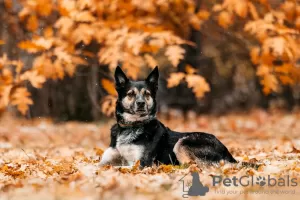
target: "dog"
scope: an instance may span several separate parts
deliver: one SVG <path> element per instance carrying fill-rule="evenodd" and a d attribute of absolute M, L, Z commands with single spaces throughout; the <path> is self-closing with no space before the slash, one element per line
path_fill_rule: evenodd
<path fill-rule="evenodd" d="M 158 87 L 159 72 L 157 66 L 144 81 L 130 81 L 120 67 L 117 67 L 115 71 L 115 86 L 118 96 L 115 114 L 117 122 L 111 129 L 111 140 L 109 148 L 103 154 L 100 162 L 100 166 L 107 165 L 128 165 L 132 166 L 139 159 L 141 167 L 163 164 L 169 164 L 176 165 L 194 162 L 217 163 L 223 160 L 232 163 L 236 163 L 236 161 L 225 146 L 212 134 L 201 132 L 188 132 L 182 133 L 173 131 L 168 128 L 156 118 L 157 107 L 156 98 Z"/>

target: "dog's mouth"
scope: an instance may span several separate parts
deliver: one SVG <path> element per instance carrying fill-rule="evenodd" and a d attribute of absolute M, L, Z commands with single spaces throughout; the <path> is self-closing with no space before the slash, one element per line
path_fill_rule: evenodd
<path fill-rule="evenodd" d="M 137 114 L 142 115 L 146 115 L 147 114 L 147 110 L 145 109 L 138 109 L 134 112 Z"/>

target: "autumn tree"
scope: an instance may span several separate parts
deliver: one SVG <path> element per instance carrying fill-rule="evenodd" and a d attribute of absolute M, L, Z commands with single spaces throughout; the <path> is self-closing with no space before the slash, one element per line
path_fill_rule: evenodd
<path fill-rule="evenodd" d="M 230 37 L 235 41 L 243 41 L 243 45 L 250 57 L 257 74 L 261 82 L 265 94 L 278 91 L 281 85 L 296 85 L 299 81 L 299 60 L 300 56 L 299 39 L 300 7 L 297 1 L 273 2 L 258 0 L 193 1 L 189 0 L 164 1 L 146 0 L 142 2 L 138 0 L 118 0 L 114 1 L 104 0 L 60 0 L 56 1 L 48 0 L 41 1 L 21 0 L 17 1 L 5 0 L 3 5 L 10 18 L 16 17 L 19 26 L 24 30 L 25 35 L 17 46 L 21 49 L 32 55 L 34 59 L 31 66 L 22 66 L 22 60 L 8 59 L 5 53 L 0 60 L 1 77 L 0 94 L 1 100 L 0 106 L 2 110 L 11 105 L 15 105 L 22 114 L 26 113 L 29 107 L 33 102 L 26 87 L 29 82 L 34 88 L 41 88 L 46 80 L 61 80 L 67 77 L 75 76 L 78 66 L 90 66 L 89 60 L 96 60 L 100 68 L 107 66 L 111 73 L 117 65 L 121 65 L 131 78 L 136 79 L 157 65 L 161 68 L 170 72 L 167 85 L 170 88 L 175 87 L 184 82 L 193 92 L 196 98 L 200 98 L 210 91 L 210 86 L 207 81 L 197 70 L 198 66 L 185 65 L 180 71 L 176 70 L 186 55 L 186 46 L 195 47 L 194 41 L 189 41 L 192 30 L 197 30 L 201 33 L 207 35 L 215 33 L 207 31 L 216 29 L 223 31 L 224 36 L 230 30 Z M 109 115 L 113 114 L 116 95 L 110 73 L 99 82 L 109 95 L 101 99 L 101 111 Z M 2 39 L 1 43 L 6 43 Z"/>

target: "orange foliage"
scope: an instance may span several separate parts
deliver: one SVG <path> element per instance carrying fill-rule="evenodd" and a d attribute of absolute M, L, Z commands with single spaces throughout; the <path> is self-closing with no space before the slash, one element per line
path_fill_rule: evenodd
<path fill-rule="evenodd" d="M 143 72 L 142 68 L 160 66 L 160 58 L 165 57 L 168 62 L 163 64 L 176 68 L 185 55 L 184 44 L 192 45 L 194 44 L 186 40 L 189 36 L 192 29 L 201 30 L 201 25 L 207 20 L 215 20 L 224 29 L 229 29 L 243 23 L 244 33 L 253 36 L 257 43 L 250 47 L 250 54 L 253 64 L 257 65 L 257 74 L 260 78 L 264 93 L 267 94 L 278 91 L 280 84 L 291 85 L 299 82 L 300 78 L 299 62 L 300 58 L 300 5 L 292 0 L 285 1 L 274 9 L 268 1 L 246 0 L 225 0 L 218 4 L 204 10 L 197 10 L 195 1 L 185 0 L 155 1 L 151 0 L 137 1 L 118 0 L 114 1 L 105 0 L 101 1 L 91 0 L 60 0 L 56 1 L 48 0 L 39 1 L 25 0 L 16 1 L 5 1 L 5 9 L 12 9 L 16 3 L 22 5 L 18 15 L 26 30 L 32 33 L 32 38 L 18 43 L 19 48 L 35 55 L 32 68 L 24 69 L 20 61 L 9 61 L 5 55 L 0 59 L 0 109 L 2 110 L 9 105 L 16 105 L 21 113 L 25 114 L 32 102 L 24 84 L 27 80 L 34 88 L 41 88 L 46 79 L 63 79 L 66 75 L 74 76 L 78 65 L 89 65 L 82 56 L 97 57 L 100 65 L 107 65 L 112 72 L 120 62 L 130 78 L 136 79 Z M 203 77 L 199 75 L 193 67 L 187 66 L 185 72 L 173 73 L 168 80 L 168 87 L 175 87 L 183 81 L 191 88 L 197 98 L 203 97 L 205 93 L 210 91 L 210 87 Z M 116 93 L 111 82 L 105 79 L 101 81 L 103 87 L 110 96 L 102 100 L 102 111 L 110 115 L 114 112 L 110 106 L 114 105 Z M 96 42 L 101 47 L 98 52 L 87 52 L 83 47 L 91 45 Z M 5 43 L 0 39 L 0 45 Z M 52 24 L 47 24 L 48 19 Z"/>
<path fill-rule="evenodd" d="M 97 54 L 100 64 L 108 65 L 112 72 L 119 62 L 120 62 L 130 78 L 136 79 L 141 71 L 141 67 L 148 67 L 152 68 L 159 64 L 155 57 L 162 51 L 175 68 L 184 57 L 184 51 L 183 44 L 191 44 L 184 39 L 188 37 L 191 27 L 200 29 L 200 23 L 209 16 L 209 12 L 202 12 L 196 13 L 196 6 L 193 2 L 184 0 L 168 1 L 159 1 L 147 0 L 142 4 L 138 1 L 117 0 L 112 2 L 107 0 L 102 1 L 88 0 L 60 0 L 54 2 L 50 0 L 40 1 L 20 0 L 16 3 L 21 4 L 22 8 L 18 14 L 18 16 L 23 23 L 28 31 L 34 33 L 33 37 L 30 40 L 22 41 L 17 46 L 31 54 L 36 54 L 33 64 L 32 69 L 18 77 L 18 81 L 23 81 L 27 80 L 31 83 L 33 87 L 40 88 L 46 79 L 63 79 L 66 75 L 73 76 L 78 65 L 88 65 L 82 57 L 87 54 L 83 48 L 78 48 L 78 45 L 83 46 L 88 46 L 94 41 L 102 46 Z M 105 79 L 100 82 L 110 96 L 102 100 L 102 109 L 105 113 L 110 114 L 114 111 L 110 108 L 113 104 L 116 93 L 111 82 Z M 23 114 L 27 112 L 28 107 L 15 100 L 14 103 Z M 47 19 L 53 20 L 53 14 L 58 15 L 53 27 L 44 25 Z M 1 95 L 7 94 L 3 99 L 3 105 L 7 105 L 7 98 L 8 89 L 3 89 Z M 15 2 L 10 2 L 7 8 L 13 8 Z M 25 98 L 30 98 L 26 93 L 19 93 Z M 23 102 L 28 105 L 33 103 L 27 100 Z M 3 78 L 9 79 L 3 73 Z M 42 27 L 44 31 L 39 31 Z"/>
<path fill-rule="evenodd" d="M 281 82 L 283 85 L 292 85 L 300 81 L 300 70 L 299 66 L 300 56 L 300 28 L 299 24 L 300 20 L 300 4 L 297 4 L 296 1 L 290 0 L 284 1 L 275 8 L 272 8 L 269 1 L 239 0 L 224 0 L 222 4 L 216 4 L 213 9 L 213 10 L 217 12 L 219 25 L 225 28 L 229 28 L 234 25 L 238 18 L 245 19 L 244 24 L 244 31 L 251 34 L 257 41 L 259 46 L 254 45 L 251 47 L 250 54 L 253 64 L 258 65 L 257 74 L 260 78 L 264 88 L 263 90 L 265 94 L 278 91 Z M 279 61 L 279 64 L 273 64 Z"/>

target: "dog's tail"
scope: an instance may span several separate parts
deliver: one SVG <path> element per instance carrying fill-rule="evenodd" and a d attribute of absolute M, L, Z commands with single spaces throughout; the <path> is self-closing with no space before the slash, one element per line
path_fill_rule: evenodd
<path fill-rule="evenodd" d="M 234 158 L 229 152 L 227 149 L 226 153 L 225 157 L 224 155 L 226 161 L 230 162 L 231 163 L 238 163 Z"/>

